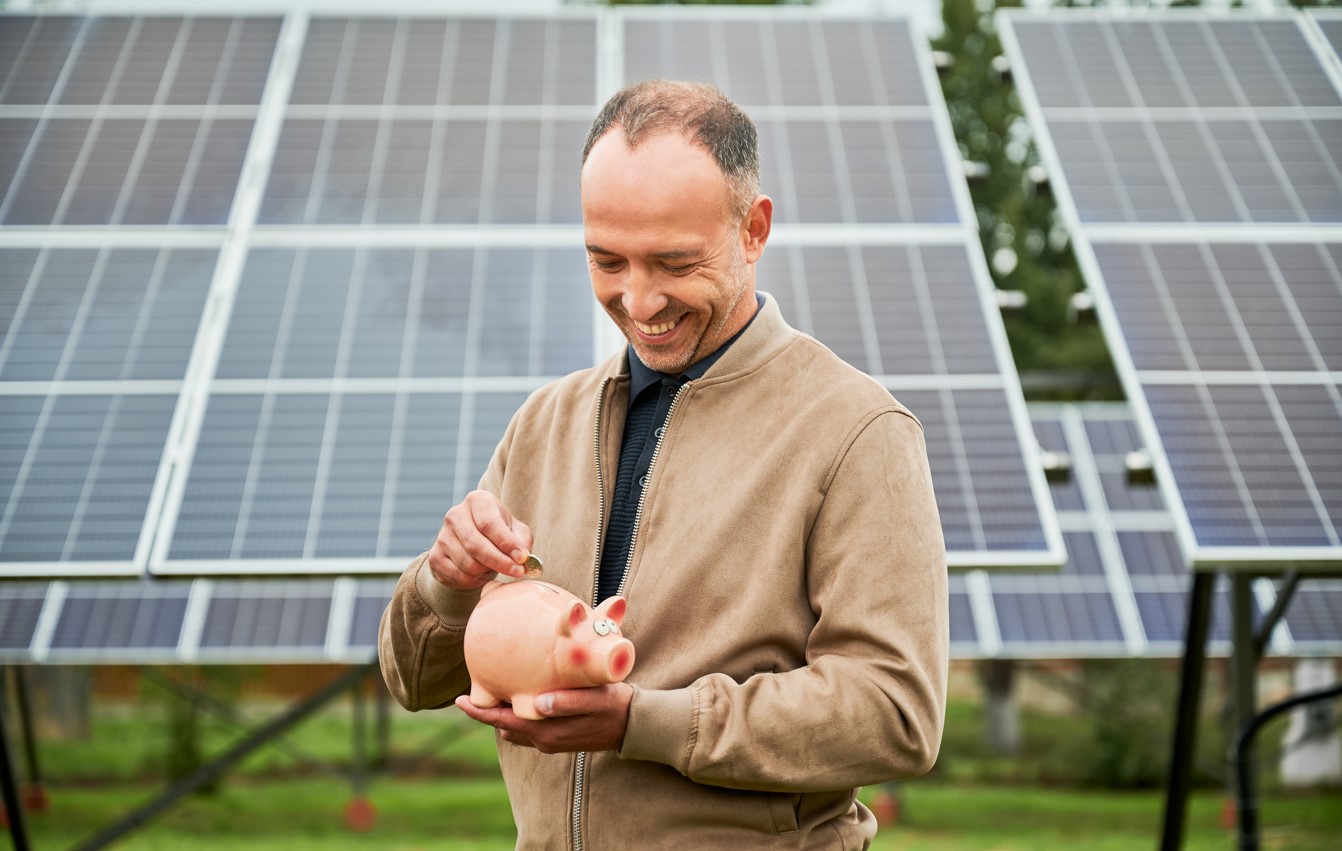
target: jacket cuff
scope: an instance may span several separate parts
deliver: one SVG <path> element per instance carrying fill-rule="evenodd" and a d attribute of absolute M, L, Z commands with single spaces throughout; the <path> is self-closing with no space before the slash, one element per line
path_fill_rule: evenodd
<path fill-rule="evenodd" d="M 683 774 L 688 772 L 693 729 L 694 697 L 692 689 L 658 690 L 642 689 L 634 685 L 624 742 L 619 752 L 621 758 L 651 761 L 669 765 Z"/>
<path fill-rule="evenodd" d="M 441 622 L 448 626 L 463 627 L 474 609 L 481 595 L 481 588 L 470 591 L 461 591 L 447 587 L 435 579 L 425 557 L 420 564 L 416 577 L 416 589 L 420 598 L 438 618 Z"/>

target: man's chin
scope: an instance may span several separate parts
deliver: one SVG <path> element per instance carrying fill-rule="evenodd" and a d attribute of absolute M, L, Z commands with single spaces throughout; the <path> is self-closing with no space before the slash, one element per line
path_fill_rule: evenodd
<path fill-rule="evenodd" d="M 674 375 L 686 369 L 693 361 L 693 350 L 666 351 L 650 349 L 640 342 L 632 341 L 633 348 L 644 365 L 658 372 Z"/>

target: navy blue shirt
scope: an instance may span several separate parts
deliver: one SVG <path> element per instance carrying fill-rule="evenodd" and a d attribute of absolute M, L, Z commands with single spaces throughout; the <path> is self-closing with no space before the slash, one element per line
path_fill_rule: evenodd
<path fill-rule="evenodd" d="M 598 587 L 598 602 L 618 593 L 632 545 L 635 518 L 655 449 L 663 432 L 673 399 L 683 384 L 704 374 L 749 327 L 749 323 L 710 355 L 675 376 L 651 369 L 642 362 L 631 345 L 627 350 L 631 379 L 628 411 L 624 427 L 612 506 L 602 550 Z M 757 310 L 764 305 L 763 297 L 757 294 Z"/>

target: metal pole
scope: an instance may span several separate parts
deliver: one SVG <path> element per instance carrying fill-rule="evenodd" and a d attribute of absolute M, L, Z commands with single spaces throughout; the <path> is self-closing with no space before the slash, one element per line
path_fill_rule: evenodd
<path fill-rule="evenodd" d="M 351 780 L 352 790 L 356 798 L 364 797 L 367 784 L 367 762 L 366 733 L 367 721 L 366 702 L 362 688 L 354 688 L 351 693 L 353 705 L 352 732 L 352 763 Z"/>
<path fill-rule="evenodd" d="M 377 745 L 378 754 L 375 762 L 376 766 L 384 770 L 390 761 L 391 747 L 391 705 L 392 699 L 389 692 L 380 678 L 375 681 L 375 698 Z"/>
<path fill-rule="evenodd" d="M 30 851 L 26 825 L 14 771 L 5 718 L 3 692 L 0 690 L 0 794 L 8 817 L 10 833 L 15 851 Z"/>
<path fill-rule="evenodd" d="M 1259 627 L 1259 631 L 1255 643 L 1256 656 L 1261 659 L 1265 652 L 1273 631 L 1283 616 L 1298 586 L 1301 576 L 1299 572 L 1292 571 L 1285 574 L 1276 590 L 1276 598 L 1273 606 L 1264 617 Z"/>
<path fill-rule="evenodd" d="M 351 687 L 356 686 L 377 668 L 377 663 L 373 662 L 353 669 L 321 690 L 267 722 L 224 754 L 166 789 L 151 801 L 128 814 L 111 826 L 84 840 L 74 847 L 73 851 L 92 851 L 103 848 L 170 808 L 177 800 L 216 779 L 261 746 Z"/>
<path fill-rule="evenodd" d="M 1233 707 L 1229 754 L 1232 768 L 1239 760 L 1247 763 L 1247 770 L 1241 775 L 1232 774 L 1233 791 L 1237 802 L 1237 817 L 1242 835 L 1246 813 L 1257 808 L 1253 756 L 1251 745 L 1237 751 L 1236 744 L 1242 732 L 1249 728 L 1256 713 L 1256 683 L 1257 649 L 1253 618 L 1252 575 L 1237 572 L 1232 578 L 1231 597 L 1232 623 L 1232 691 Z"/>
<path fill-rule="evenodd" d="M 30 707 L 24 673 L 22 667 L 14 667 L 16 697 L 18 706 L 21 733 L 23 737 L 29 786 L 29 804 L 36 809 L 45 809 L 47 800 L 42 782 L 35 738 L 32 724 Z"/>
<path fill-rule="evenodd" d="M 1238 789 L 1251 788 L 1251 764 L 1250 759 L 1252 742 L 1258 731 L 1273 718 L 1302 704 L 1342 696 L 1342 685 L 1335 685 L 1325 689 L 1294 696 L 1265 710 L 1253 718 L 1240 734 L 1235 744 L 1235 766 Z M 1258 838 L 1257 801 L 1241 799 L 1239 806 L 1240 817 L 1238 847 L 1242 851 L 1258 851 Z"/>
<path fill-rule="evenodd" d="M 1200 571 L 1193 574 L 1186 628 L 1185 650 L 1181 668 L 1180 690 L 1162 829 L 1161 851 L 1176 851 L 1182 846 L 1187 802 L 1191 781 L 1192 765 L 1205 659 L 1212 593 L 1215 577 L 1213 572 Z"/>

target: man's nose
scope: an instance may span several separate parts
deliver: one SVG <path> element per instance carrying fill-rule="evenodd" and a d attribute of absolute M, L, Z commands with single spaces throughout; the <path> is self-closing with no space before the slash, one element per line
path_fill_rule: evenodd
<path fill-rule="evenodd" d="M 628 316 L 639 322 L 648 322 L 667 306 L 668 300 L 658 287 L 652 276 L 645 270 L 631 265 L 621 301 L 622 306 Z"/>

